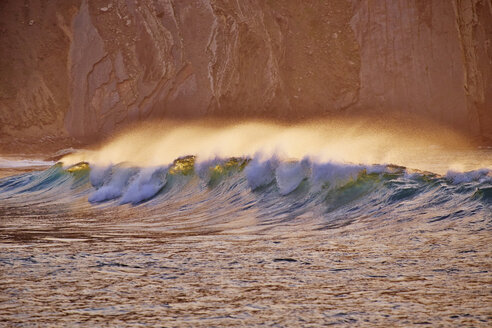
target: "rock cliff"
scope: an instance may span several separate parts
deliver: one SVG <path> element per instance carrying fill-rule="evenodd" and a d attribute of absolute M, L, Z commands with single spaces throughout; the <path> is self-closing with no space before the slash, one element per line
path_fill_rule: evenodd
<path fill-rule="evenodd" d="M 165 117 L 182 118 L 225 117 L 238 119 L 256 117 L 291 120 L 331 115 L 365 115 L 401 117 L 417 117 L 451 126 L 477 137 L 492 138 L 492 0 L 380 0 L 297 1 L 283 0 L 186 0 L 85 0 L 21 1 L 7 0 L 0 3 L 0 136 L 69 136 L 82 140 L 96 139 L 130 122 Z"/>

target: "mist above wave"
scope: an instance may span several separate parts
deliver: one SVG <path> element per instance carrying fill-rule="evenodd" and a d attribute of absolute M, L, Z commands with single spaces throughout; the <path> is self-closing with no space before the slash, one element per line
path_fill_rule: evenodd
<path fill-rule="evenodd" d="M 436 127 L 422 127 L 418 129 L 413 127 L 337 120 L 321 120 L 316 122 L 293 125 L 286 125 L 263 122 L 244 122 L 235 124 L 218 122 L 201 122 L 189 123 L 165 122 L 145 124 L 126 130 L 95 149 L 76 152 L 61 159 L 67 166 L 82 161 L 105 166 L 124 162 L 143 167 L 170 165 L 175 159 L 185 155 L 195 155 L 201 162 L 214 160 L 216 158 L 241 157 L 288 160 L 308 157 L 319 162 L 335 162 L 360 164 L 389 163 L 444 174 L 449 170 L 461 171 L 492 167 L 492 156 L 482 155 L 471 148 L 465 139 L 451 131 Z"/>
<path fill-rule="evenodd" d="M 324 190 L 334 190 L 353 183 L 364 183 L 368 181 L 375 184 L 382 179 L 398 179 L 405 185 L 410 185 L 414 183 L 442 180 L 450 184 L 459 184 L 474 183 L 478 185 L 486 186 L 492 184 L 492 171 L 488 169 L 483 169 L 467 172 L 461 172 L 449 171 L 444 177 L 428 172 L 417 171 L 394 165 L 359 165 L 330 162 L 319 162 L 313 161 L 307 157 L 299 161 L 281 161 L 277 157 L 267 158 L 259 157 L 251 158 L 231 158 L 227 159 L 217 158 L 210 160 L 198 162 L 195 157 L 188 156 L 176 160 L 169 166 L 147 167 L 141 168 L 124 164 L 109 166 L 101 166 L 83 163 L 77 166 L 76 170 L 89 170 L 89 181 L 95 190 L 88 197 L 89 202 L 94 203 L 117 199 L 119 204 L 137 204 L 155 197 L 169 182 L 182 177 L 196 177 L 211 189 L 226 179 L 237 179 L 232 176 L 243 177 L 252 193 L 274 184 L 276 192 L 279 196 L 285 196 L 297 191 L 305 181 L 309 186 L 310 193 L 316 194 Z"/>

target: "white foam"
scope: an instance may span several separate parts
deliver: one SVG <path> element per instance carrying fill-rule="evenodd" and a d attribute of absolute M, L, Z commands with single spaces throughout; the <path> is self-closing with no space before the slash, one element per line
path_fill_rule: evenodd
<path fill-rule="evenodd" d="M 275 172 L 275 176 L 279 193 L 282 195 L 286 195 L 292 192 L 299 186 L 301 182 L 309 176 L 310 170 L 311 165 L 309 159 L 304 159 L 299 162 L 288 162 L 280 163 Z"/>
<path fill-rule="evenodd" d="M 332 162 L 326 163 L 319 163 L 313 164 L 311 179 L 315 184 L 326 184 L 328 183 L 331 187 L 335 187 L 345 183 L 352 179 L 356 179 L 359 172 L 365 168 L 364 166 L 358 165 L 336 163 Z"/>
<path fill-rule="evenodd" d="M 449 180 L 454 184 L 467 183 L 474 181 L 481 182 L 479 183 L 488 182 L 492 182 L 492 178 L 489 174 L 492 172 L 488 169 L 485 168 L 477 170 L 462 173 L 451 170 L 447 172 L 446 177 Z"/>
<path fill-rule="evenodd" d="M 112 167 L 111 165 L 107 166 L 92 166 L 91 164 L 90 169 L 90 174 L 89 178 L 92 186 L 98 188 L 100 187 L 109 181 L 111 177 L 111 173 Z"/>
<path fill-rule="evenodd" d="M 89 202 L 100 202 L 117 198 L 121 196 L 122 192 L 121 188 L 120 188 L 116 186 L 108 185 L 109 186 L 104 186 L 99 189 L 93 193 L 88 198 Z"/>
<path fill-rule="evenodd" d="M 160 167 L 156 168 L 148 168 L 141 170 L 135 179 L 131 183 L 121 199 L 120 204 L 130 203 L 135 204 L 151 198 L 154 196 L 163 188 L 167 181 L 166 177 L 167 171 L 167 167 Z"/>
<path fill-rule="evenodd" d="M 254 190 L 260 187 L 265 186 L 271 183 L 275 178 L 275 170 L 279 163 L 278 158 L 274 157 L 268 160 L 262 160 L 258 157 L 255 157 L 251 162 L 249 162 L 244 171 L 249 185 L 252 190 Z"/>
<path fill-rule="evenodd" d="M 102 186 L 89 196 L 88 200 L 91 202 L 100 202 L 117 198 L 121 196 L 125 188 L 129 181 L 137 172 L 134 168 L 118 168 L 112 175 L 110 180 L 107 184 Z"/>

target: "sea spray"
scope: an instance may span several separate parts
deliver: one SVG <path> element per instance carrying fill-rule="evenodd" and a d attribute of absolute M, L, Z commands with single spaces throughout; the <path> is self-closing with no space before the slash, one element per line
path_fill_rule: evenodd
<path fill-rule="evenodd" d="M 108 178 L 109 181 L 101 186 L 94 192 L 88 198 L 89 202 L 100 202 L 113 199 L 118 198 L 123 194 L 131 178 L 135 176 L 138 172 L 138 168 L 117 167 L 111 174 L 111 178 Z"/>
<path fill-rule="evenodd" d="M 310 158 L 320 162 L 330 162 L 349 163 L 369 165 L 386 163 L 444 174 L 449 170 L 468 171 L 492 166 L 492 156 L 482 156 L 480 152 L 474 151 L 467 139 L 449 130 L 437 127 L 416 132 L 410 129 L 332 120 L 319 120 L 321 121 L 286 125 L 262 122 L 242 122 L 235 124 L 227 124 L 200 122 L 177 123 L 169 122 L 146 124 L 134 127 L 115 136 L 96 149 L 79 151 L 66 156 L 61 160 L 67 166 L 83 161 L 101 166 L 124 162 L 141 167 L 169 165 L 177 158 L 184 156 L 194 156 L 199 162 L 212 161 L 216 158 L 245 157 L 253 159 L 260 153 L 267 158 L 277 157 L 282 160 Z"/>
<path fill-rule="evenodd" d="M 124 204 L 128 203 L 137 204 L 141 202 L 151 198 L 156 195 L 156 193 L 164 187 L 167 181 L 166 176 L 168 167 L 158 167 L 156 168 L 146 168 L 141 170 L 136 177 L 130 184 L 128 188 L 125 192 L 119 204 Z"/>

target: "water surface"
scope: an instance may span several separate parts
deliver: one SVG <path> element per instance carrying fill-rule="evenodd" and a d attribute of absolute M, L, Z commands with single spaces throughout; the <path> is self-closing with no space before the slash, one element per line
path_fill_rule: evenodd
<path fill-rule="evenodd" d="M 220 159 L 199 163 L 192 157 L 185 157 L 167 166 L 141 167 L 123 164 L 102 167 L 84 163 L 71 167 L 58 164 L 45 168 L 8 173 L 0 182 L 0 324 L 7 326 L 188 326 L 193 327 L 262 325 L 275 326 L 363 325 L 368 326 L 490 326 L 492 321 L 491 270 L 492 174 L 489 168 L 464 172 L 449 172 L 443 175 L 390 165 L 360 165 L 329 162 L 265 160 L 245 158 Z"/>

